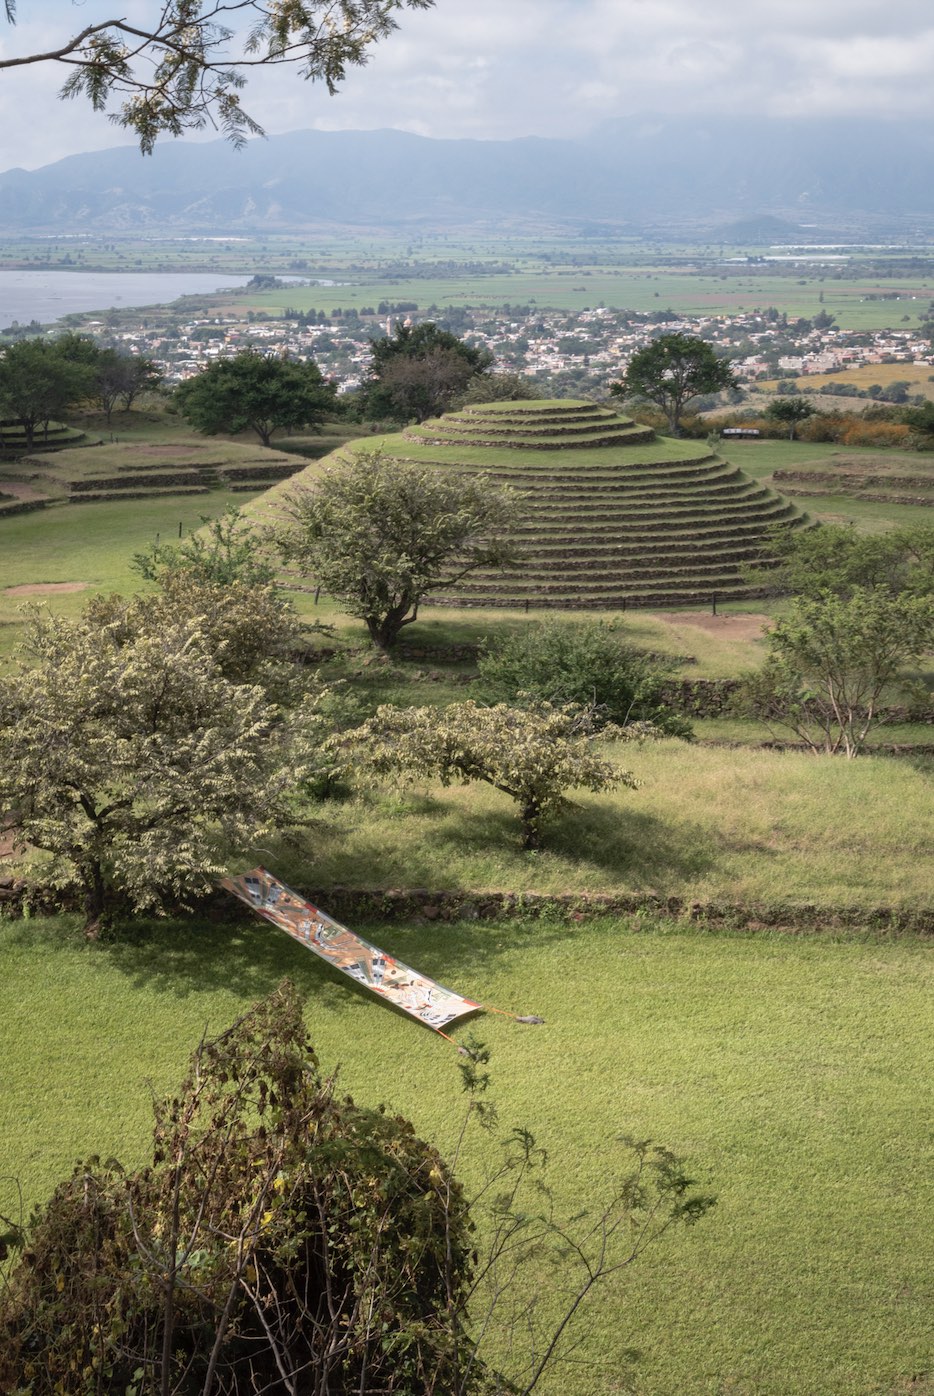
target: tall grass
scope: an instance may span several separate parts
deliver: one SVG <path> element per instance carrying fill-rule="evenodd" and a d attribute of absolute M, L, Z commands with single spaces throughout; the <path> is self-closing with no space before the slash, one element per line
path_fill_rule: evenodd
<path fill-rule="evenodd" d="M 531 855 L 520 850 L 515 802 L 483 785 L 444 790 L 432 785 L 363 796 L 345 805 L 330 807 L 303 849 L 281 850 L 290 877 L 321 888 L 333 883 L 367 887 L 492 888 L 546 892 L 611 891 L 788 904 L 934 906 L 928 858 L 934 842 L 934 813 L 928 772 L 907 762 L 866 755 L 855 761 L 755 750 L 720 750 L 667 741 L 638 748 L 627 744 L 614 750 L 614 758 L 644 782 L 641 789 L 597 796 L 574 794 L 574 807 L 547 828 L 544 851 Z"/>

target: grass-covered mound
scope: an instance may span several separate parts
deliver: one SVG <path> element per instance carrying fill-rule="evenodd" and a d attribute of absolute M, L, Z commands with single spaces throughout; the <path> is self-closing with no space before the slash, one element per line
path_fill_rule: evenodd
<path fill-rule="evenodd" d="M 522 495 L 521 562 L 509 571 L 474 572 L 449 595 L 433 596 L 434 603 L 474 607 L 542 607 L 619 610 L 628 605 L 675 605 L 745 598 L 755 594 L 742 569 L 767 554 L 770 531 L 777 525 L 800 526 L 805 518 L 795 506 L 710 451 L 705 444 L 657 438 L 653 431 L 609 409 L 582 400 L 495 402 L 469 407 L 382 440 L 382 449 L 391 456 L 467 476 L 483 472 Z"/>
<path fill-rule="evenodd" d="M 830 494 L 847 496 L 879 503 L 934 507 L 934 464 L 922 454 L 912 457 L 885 455 L 835 453 L 823 461 L 805 462 L 775 471 L 772 477 L 787 494 L 809 498 Z"/>
<path fill-rule="evenodd" d="M 212 489 L 255 492 L 302 469 L 302 459 L 285 452 L 226 441 L 208 443 L 184 440 L 159 442 L 130 441 L 67 449 L 47 454 L 26 455 L 0 473 L 0 489 L 5 473 L 44 495 L 49 501 L 79 503 L 207 494 Z"/>

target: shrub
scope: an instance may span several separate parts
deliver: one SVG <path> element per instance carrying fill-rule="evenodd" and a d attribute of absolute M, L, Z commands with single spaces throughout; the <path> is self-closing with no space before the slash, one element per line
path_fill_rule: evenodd
<path fill-rule="evenodd" d="M 597 718 L 622 724 L 632 721 L 649 721 L 664 734 L 690 738 L 691 726 L 662 699 L 663 687 L 677 665 L 648 655 L 625 643 L 617 626 L 604 620 L 577 625 L 548 620 L 501 639 L 485 642 L 478 663 L 481 697 L 491 702 L 521 703 L 525 694 L 529 700 L 542 700 L 556 704 L 575 703 L 595 708 Z"/>

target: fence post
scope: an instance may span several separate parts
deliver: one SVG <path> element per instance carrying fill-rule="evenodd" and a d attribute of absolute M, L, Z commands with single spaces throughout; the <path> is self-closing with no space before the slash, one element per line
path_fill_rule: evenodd
<path fill-rule="evenodd" d="M 712 597 L 712 615 L 715 616 L 717 615 L 717 595 L 715 592 Z"/>
<path fill-rule="evenodd" d="M 314 595 L 314 605 L 317 606 L 318 604 L 320 593 L 320 586 L 317 586 Z"/>

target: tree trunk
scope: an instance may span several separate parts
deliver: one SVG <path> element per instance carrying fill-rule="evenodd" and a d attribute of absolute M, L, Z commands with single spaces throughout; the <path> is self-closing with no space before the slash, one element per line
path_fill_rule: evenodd
<path fill-rule="evenodd" d="M 532 800 L 526 803 L 522 808 L 520 817 L 522 830 L 522 848 L 527 851 L 536 851 L 540 849 L 542 844 L 540 826 L 541 812 L 537 801 Z"/>
<path fill-rule="evenodd" d="M 85 938 L 90 941 L 99 939 L 102 921 L 106 908 L 106 890 L 100 863 L 95 861 L 83 869 L 85 923 L 84 928 Z"/>

